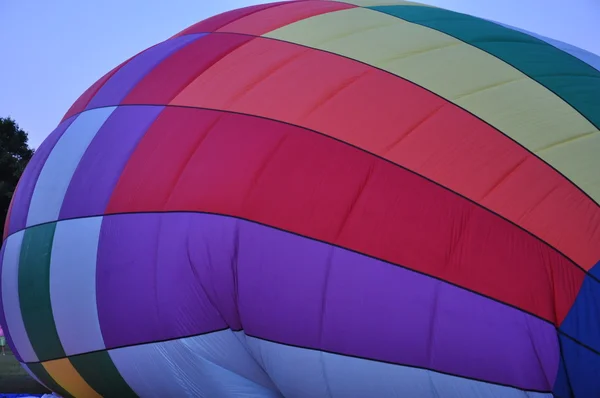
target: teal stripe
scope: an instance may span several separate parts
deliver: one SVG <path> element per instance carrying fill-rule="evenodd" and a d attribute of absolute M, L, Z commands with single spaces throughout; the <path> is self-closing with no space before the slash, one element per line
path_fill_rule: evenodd
<path fill-rule="evenodd" d="M 25 229 L 20 256 L 18 275 L 18 284 L 20 307 L 26 331 L 33 348 L 40 361 L 64 357 L 65 353 L 58 335 L 52 311 L 50 296 L 50 260 L 56 223 L 50 223 Z"/>
<path fill-rule="evenodd" d="M 600 72 L 591 66 L 575 57 L 541 40 L 518 31 L 475 17 L 447 10 L 431 7 L 395 5 L 397 6 L 381 6 L 367 7 L 395 17 L 439 31 L 480 49 L 504 61 L 539 83 L 560 97 L 598 128 L 600 127 Z"/>

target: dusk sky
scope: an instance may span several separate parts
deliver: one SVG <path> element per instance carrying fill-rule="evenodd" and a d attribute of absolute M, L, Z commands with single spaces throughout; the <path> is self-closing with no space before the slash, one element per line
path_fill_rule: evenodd
<path fill-rule="evenodd" d="M 70 106 L 84 90 L 105 73 L 124 60 L 144 49 L 167 38 L 190 25 L 215 14 L 231 9 L 266 2 L 242 0 L 105 0 L 101 1 L 57 0 L 48 1 L 0 0 L 0 35 L 2 39 L 3 59 L 0 63 L 0 117 L 12 116 L 21 127 L 29 133 L 31 145 L 36 148 L 53 129 Z M 600 1 L 596 0 L 512 0 L 494 1 L 468 0 L 423 0 L 422 2 L 497 21 L 569 43 L 600 55 Z"/>

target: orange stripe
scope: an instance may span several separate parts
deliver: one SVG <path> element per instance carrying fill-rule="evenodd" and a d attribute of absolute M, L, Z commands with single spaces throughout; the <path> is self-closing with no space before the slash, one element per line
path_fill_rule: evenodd
<path fill-rule="evenodd" d="M 84 380 L 73 366 L 68 358 L 64 358 L 56 360 L 48 361 L 42 364 L 51 377 L 64 389 L 76 398 L 102 398 L 99 394 L 89 386 L 89 384 Z"/>
<path fill-rule="evenodd" d="M 170 103 L 177 105 L 214 108 L 264 116 L 311 128 L 365 149 L 411 169 L 485 206 L 527 229 L 564 253 L 585 269 L 590 269 L 600 256 L 600 230 L 591 227 L 600 217 L 600 210 L 575 187 L 538 159 L 490 126 L 465 111 L 421 88 L 397 77 L 366 65 L 331 54 L 269 39 L 257 38 L 237 49 L 203 73 Z"/>

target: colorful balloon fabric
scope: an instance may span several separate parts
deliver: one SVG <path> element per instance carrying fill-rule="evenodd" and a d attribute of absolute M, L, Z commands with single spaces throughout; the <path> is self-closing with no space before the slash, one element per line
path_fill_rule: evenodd
<path fill-rule="evenodd" d="M 379 0 L 331 1 L 306 0 L 265 4 L 232 11 L 202 21 L 125 61 L 96 82 L 75 103 L 37 151 L 18 185 L 7 222 L 2 253 L 2 318 L 9 343 L 27 370 L 48 388 L 65 397 L 237 397 L 588 398 L 600 396 L 600 57 L 557 41 L 475 17 L 414 3 Z"/>

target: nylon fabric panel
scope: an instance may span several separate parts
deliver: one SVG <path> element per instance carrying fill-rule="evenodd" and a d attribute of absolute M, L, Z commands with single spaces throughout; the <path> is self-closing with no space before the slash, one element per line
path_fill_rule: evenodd
<path fill-rule="evenodd" d="M 250 355 L 241 341 L 230 330 L 172 341 L 122 348 L 110 351 L 111 358 L 126 381 L 139 396 L 161 398 L 185 395 L 202 398 L 226 397 L 282 397 L 275 388 L 264 372 Z"/>
<path fill-rule="evenodd" d="M 164 59 L 174 52 L 204 35 L 201 34 L 175 38 L 162 42 L 145 50 L 134 57 L 124 65 L 110 77 L 91 99 L 86 107 L 87 110 L 111 105 L 120 102 L 127 94 L 139 81 L 143 77 Z"/>
<path fill-rule="evenodd" d="M 49 223 L 26 229 L 24 234 L 19 262 L 18 283 L 20 306 L 25 327 L 32 345 L 40 361 L 57 358 L 66 356 L 59 337 L 53 315 L 50 294 L 50 267 L 51 255 L 56 223 Z"/>
<path fill-rule="evenodd" d="M 154 106 L 156 107 L 118 107 L 105 122 L 94 137 L 80 160 L 66 191 L 59 215 L 60 219 L 86 216 L 92 214 L 103 214 L 113 190 L 128 159 L 141 138 L 160 113 L 164 107 Z"/>
<path fill-rule="evenodd" d="M 597 169 L 596 160 L 598 134 L 596 127 L 560 98 L 516 69 L 484 51 L 435 30 L 372 10 L 361 8 L 357 8 L 317 16 L 297 22 L 269 33 L 265 37 L 288 41 L 350 57 L 390 72 L 416 83 L 460 106 L 482 119 L 542 158 L 570 179 L 595 200 L 600 202 L 600 175 L 591 171 Z M 564 142 L 568 142 L 568 159 L 556 155 L 552 152 L 559 148 L 564 151 Z M 396 40 L 397 37 L 410 37 L 412 40 Z M 573 157 L 582 160 L 578 162 L 571 162 Z M 590 145 L 596 150 L 590 153 Z"/>
<path fill-rule="evenodd" d="M 45 369 L 52 378 L 65 390 L 75 397 L 102 398 L 94 389 L 92 389 L 89 385 L 81 376 L 73 366 L 67 357 L 42 363 Z"/>
<path fill-rule="evenodd" d="M 417 172 L 475 201 L 520 225 L 564 253 L 585 269 L 589 269 L 600 256 L 600 229 L 594 227 L 600 222 L 600 208 L 573 185 L 539 159 L 488 125 L 457 107 L 417 86 L 389 74 L 341 57 L 270 40 L 256 39 L 228 55 L 202 74 L 171 102 L 176 105 L 222 109 L 267 117 L 307 127 L 357 146 Z"/>
<path fill-rule="evenodd" d="M 228 24 L 236 20 L 268 8 L 275 7 L 288 3 L 288 1 L 281 1 L 279 2 L 261 4 L 250 6 L 232 10 L 219 14 L 213 16 L 197 23 L 185 29 L 173 37 L 178 37 L 186 35 L 216 31 L 223 26 Z"/>
<path fill-rule="evenodd" d="M 431 6 L 415 2 L 398 0 L 351 0 L 349 1 L 344 1 L 342 2 L 362 7 L 366 7 L 382 5 L 399 5 L 397 4 L 406 5 L 411 5 L 429 7 Z M 332 1 L 339 1 L 337 0 L 329 0 Z"/>
<path fill-rule="evenodd" d="M 66 355 L 73 355 L 98 350 L 105 348 L 99 322 L 96 300 L 96 260 L 98 243 L 102 218 L 98 217 L 57 222 L 51 254 L 49 284 L 52 312 L 56 326 L 57 332 Z"/>
<path fill-rule="evenodd" d="M 11 202 L 9 225 L 4 231 L 5 235 L 12 233 L 25 228 L 29 209 L 35 186 L 43 168 L 51 152 L 54 148 L 59 140 L 76 118 L 72 118 L 63 122 L 41 143 L 28 163 L 20 179 Z"/>
<path fill-rule="evenodd" d="M 476 381 L 421 369 L 390 364 L 339 355 L 313 350 L 304 349 L 247 337 L 246 341 L 252 352 L 277 385 L 283 396 L 291 398 L 313 397 L 350 398 L 362 398 L 372 396 L 393 398 L 421 397 L 463 398 L 467 397 L 490 398 L 552 398 L 552 393 L 526 392 L 513 388 Z"/>
<path fill-rule="evenodd" d="M 570 385 L 570 381 L 567 375 L 566 367 L 563 356 L 561 354 L 561 359 L 559 368 L 557 373 L 557 377 L 553 391 L 554 395 L 560 398 L 565 397 L 573 397 L 573 393 Z"/>
<path fill-rule="evenodd" d="M 291 23 L 317 15 L 352 8 L 352 5 L 330 1 L 310 1 L 305 1 L 293 2 L 275 7 L 270 7 L 260 11 L 238 19 L 216 30 L 218 32 L 232 32 L 255 35 L 258 36 Z"/>
<path fill-rule="evenodd" d="M 107 351 L 99 351 L 92 353 L 71 357 L 70 362 L 76 370 L 89 385 L 103 397 L 133 398 L 138 397 L 125 381 L 115 366 Z"/>
<path fill-rule="evenodd" d="M 462 376 L 530 389 L 547 391 L 551 389 L 558 364 L 558 347 L 555 329 L 542 321 L 443 282 L 337 248 L 249 223 L 242 223 L 239 234 L 238 270 L 239 309 L 246 334 L 274 341 L 393 363 L 431 369 Z M 296 314 L 291 318 L 285 314 Z"/>
<path fill-rule="evenodd" d="M 3 241 L 8 237 L 9 233 L 8 231 L 9 227 L 12 210 L 14 199 L 14 195 L 16 192 L 18 188 L 19 183 L 17 181 L 17 184 L 13 193 L 13 198 L 10 200 L 7 212 L 6 211 L 5 219 L 3 225 L 2 241 Z"/>
<path fill-rule="evenodd" d="M 123 100 L 122 104 L 167 104 L 186 86 L 195 78 L 223 57 L 240 46 L 253 39 L 251 37 L 236 35 L 207 35 L 190 44 L 166 59 L 144 77 Z"/>
<path fill-rule="evenodd" d="M 4 310 L 4 306 L 2 296 L 2 286 L 0 283 L 0 325 L 3 325 L 3 332 L 7 343 L 12 349 L 14 355 L 17 360 L 21 361 L 21 359 L 18 352 L 16 352 L 15 346 L 11 337 L 10 332 L 7 328 L 6 316 Z M 6 245 L 6 241 L 3 241 L 0 250 L 0 279 L 1 281 Z"/>
<path fill-rule="evenodd" d="M 69 398 L 74 397 L 68 392 L 53 379 L 47 371 L 43 364 L 39 363 L 29 363 L 27 365 L 31 371 L 33 373 L 41 380 L 43 384 L 49 388 L 50 390 L 54 391 L 64 398 Z"/>
<path fill-rule="evenodd" d="M 137 242 L 139 236 L 160 226 L 162 233 L 157 242 L 178 241 L 179 245 L 169 245 L 172 251 L 165 250 L 167 245 L 160 242 L 158 250 L 170 259 L 171 268 L 179 269 L 180 258 L 186 257 L 186 268 L 191 268 L 196 282 L 207 294 L 201 301 L 183 300 L 168 307 L 174 316 L 158 307 L 162 328 L 152 327 L 153 335 L 146 336 L 146 342 L 171 337 L 157 334 L 181 325 L 190 314 L 207 305 L 216 308 L 228 321 L 229 327 L 242 327 L 252 335 L 288 343 L 414 366 L 428 367 L 456 374 L 541 390 L 551 388 L 558 361 L 558 348 L 555 329 L 552 325 L 512 308 L 419 274 L 307 239 L 228 217 L 186 213 L 108 215 L 105 220 L 113 220 L 114 230 L 128 230 L 103 248 L 108 253 L 122 253 L 122 247 L 135 245 L 148 251 L 157 240 L 148 241 L 145 248 Z M 131 325 L 146 326 L 153 317 L 151 309 L 156 307 L 152 301 L 145 301 L 145 308 L 133 308 L 119 293 L 123 289 L 113 288 L 113 299 L 122 306 L 113 308 L 113 314 L 134 317 L 132 321 L 122 324 L 120 330 L 129 336 Z M 172 297 L 181 294 L 175 289 L 168 289 L 164 283 L 157 302 L 172 303 Z M 460 366 L 452 360 L 457 354 L 465 359 Z M 149 290 L 144 280 L 136 288 L 141 291 Z M 412 319 L 412 330 L 405 329 L 405 319 Z M 503 363 L 502 372 L 487 363 Z M 186 242 L 203 242 L 203 245 L 190 245 Z M 163 274 L 158 274 L 155 279 L 164 280 Z"/>
<path fill-rule="evenodd" d="M 597 353 L 575 342 L 568 337 L 560 336 L 562 351 L 563 362 L 559 371 L 559 377 L 554 390 L 562 397 L 574 397 L 578 398 L 595 397 L 600 395 L 600 378 L 598 372 L 600 368 L 600 355 Z"/>
<path fill-rule="evenodd" d="M 165 139 L 146 143 L 142 142 L 126 167 L 107 208 L 107 213 L 162 211 L 203 211 L 242 217 L 336 244 L 439 277 L 531 312 L 552 322 L 560 322 L 570 307 L 583 280 L 584 273 L 552 249 L 513 225 L 422 178 L 356 149 L 297 127 L 248 116 L 223 113 L 214 125 L 204 131 L 205 137 L 194 148 L 186 147 L 176 152 L 188 151 L 189 157 L 182 170 L 177 168 L 181 161 L 175 157 L 160 160 L 141 150 L 143 145 L 150 150 L 163 144 Z M 535 296 L 555 295 L 549 288 L 554 283 L 557 302 L 540 302 Z M 218 113 L 191 109 L 207 116 L 206 127 Z M 168 196 L 163 195 L 149 202 L 159 192 L 170 192 Z M 151 174 L 159 168 L 164 168 L 164 175 Z M 509 290 L 503 288 L 503 281 L 515 287 Z"/>
<path fill-rule="evenodd" d="M 103 85 L 124 65 L 132 59 L 130 58 L 125 61 L 107 73 L 98 80 L 91 86 L 76 100 L 63 117 L 61 123 L 67 119 L 75 115 L 84 111 L 89 102 Z"/>
<path fill-rule="evenodd" d="M 521 163 L 517 163 L 514 169 L 507 171 L 503 179 L 488 192 L 480 202 L 484 206 L 491 209 L 503 209 L 500 214 L 537 236 L 566 255 L 584 270 L 589 271 L 600 254 L 600 247 L 597 243 L 600 239 L 600 207 L 587 197 L 572 184 L 553 171 L 537 158 L 528 155 Z M 485 173 L 487 168 L 480 168 L 478 172 Z"/>
<path fill-rule="evenodd" d="M 597 279 L 600 279 L 600 259 L 590 271 L 589 274 L 593 276 Z"/>
<path fill-rule="evenodd" d="M 600 353 L 600 283 L 597 279 L 587 276 L 583 283 L 578 296 L 568 315 L 560 326 L 560 330 L 582 343 L 586 346 Z"/>
<path fill-rule="evenodd" d="M 207 296 L 209 292 L 205 282 L 198 276 L 189 256 L 190 246 L 186 238 L 190 222 L 186 216 L 162 219 L 141 214 L 132 214 L 121 217 L 105 217 L 102 224 L 97 263 L 97 306 L 103 337 L 107 348 L 111 348 L 206 333 L 228 327 L 222 315 Z M 190 242 L 203 242 L 193 234 L 189 235 Z"/>
<path fill-rule="evenodd" d="M 98 131 L 116 108 L 111 107 L 87 111 L 78 116 L 76 120 L 72 123 L 60 138 L 52 150 L 42 168 L 39 177 L 36 182 L 32 196 L 27 217 L 27 226 L 30 226 L 47 222 L 56 221 L 71 179 L 88 146 Z"/>
<path fill-rule="evenodd" d="M 544 398 L 597 394 L 595 362 L 595 320 L 596 268 L 600 254 L 600 206 L 560 173 L 497 130 L 454 103 L 400 77 L 341 55 L 265 37 L 218 31 L 204 36 L 223 36 L 233 46 L 192 47 L 189 43 L 119 76 L 97 97 L 101 84 L 92 95 L 115 110 L 72 158 L 61 161 L 75 166 L 57 179 L 62 198 L 52 188 L 49 172 L 44 183 L 53 196 L 45 209 L 40 174 L 48 165 L 46 158 L 35 179 L 25 212 L 21 239 L 39 228 L 95 220 L 93 234 L 82 227 L 76 238 L 55 231 L 43 253 L 24 255 L 27 238 L 15 262 L 16 284 L 28 262 L 44 268 L 37 283 L 46 285 L 50 311 L 36 319 L 52 322 L 64 356 L 41 356 L 37 371 L 66 396 L 146 396 L 160 386 L 160 396 L 226 396 L 351 395 L 362 388 L 360 377 L 372 377 L 372 390 L 381 394 L 403 388 L 412 395 L 490 395 Z M 591 159 L 597 130 L 540 147 L 546 161 L 573 161 L 572 151 Z M 223 26 L 259 32 L 272 29 L 284 19 L 283 9 L 301 10 L 314 2 L 305 0 L 259 10 L 269 27 L 251 25 L 258 15 L 250 13 Z M 435 59 L 440 52 L 472 55 L 468 46 L 448 44 L 432 48 L 423 43 L 418 51 L 385 60 L 412 74 L 413 58 Z M 456 103 L 484 94 L 517 108 L 501 94 L 522 81 L 498 81 L 453 99 Z M 83 332 L 89 322 L 97 326 L 71 357 L 60 340 Z M 388 27 L 365 25 L 358 32 L 328 37 L 324 45 L 354 39 Z M 38 210 L 49 220 L 28 224 L 35 193 Z M 284 21 L 291 25 L 349 10 L 340 10 Z M 584 169 L 578 182 L 594 185 L 596 176 Z M 110 354 L 126 352 L 121 358 L 127 381 Z M 64 284 L 53 289 L 52 274 L 58 269 Z M 58 317 L 75 327 L 60 335 Z M 191 35 L 198 44 L 204 32 L 174 37 L 170 44 Z M 136 93 L 142 104 L 133 101 L 131 85 L 145 88 Z M 53 266 L 54 255 L 64 258 L 63 269 Z M 467 85 L 483 84 L 478 73 Z M 542 109 L 547 98 L 541 98 L 532 106 Z M 378 46 L 362 38 L 358 46 Z M 83 279 L 76 287 L 68 286 L 77 276 Z M 52 300 L 58 289 L 64 303 Z M 5 253 L 0 249 L 0 278 Z M 141 126 L 142 115 L 155 114 Z M 379 41 L 396 46 L 387 36 Z M 85 169 L 96 170 L 83 179 Z M 65 273 L 77 261 L 75 272 Z M 474 62 L 483 70 L 489 64 Z"/>
<path fill-rule="evenodd" d="M 571 45 L 567 43 L 562 42 L 531 33 L 528 34 L 546 42 L 551 45 L 575 57 L 600 72 L 600 58 L 598 55 Z M 518 30 L 520 29 L 512 28 Z M 523 31 L 524 33 L 528 32 Z"/>
<path fill-rule="evenodd" d="M 184 169 L 198 147 L 223 114 L 214 112 L 167 107 L 158 117 L 152 126 L 148 130 L 127 163 L 116 185 L 106 210 L 107 213 L 120 211 L 115 206 L 115 193 L 133 188 L 147 194 L 143 204 L 140 202 L 135 205 L 148 211 L 162 210 L 177 182 L 178 174 Z M 158 161 L 160 153 L 169 153 L 170 157 Z M 142 177 L 153 175 L 152 183 Z"/>
<path fill-rule="evenodd" d="M 29 362 L 37 361 L 38 359 L 26 330 L 22 312 L 20 305 L 19 290 L 19 262 L 24 234 L 24 231 L 20 231 L 8 237 L 4 244 L 4 253 L 2 265 L 2 276 L 1 280 L 2 288 L 2 301 L 5 319 L 5 327 L 12 341 L 12 345 L 15 355 L 20 361 Z"/>
<path fill-rule="evenodd" d="M 547 37 L 516 27 L 493 21 L 490 21 L 498 25 L 503 26 L 509 29 L 523 33 L 543 41 L 555 47 L 560 50 L 573 56 L 597 70 L 600 71 L 600 56 L 583 49 L 574 46 L 570 44 Z"/>
<path fill-rule="evenodd" d="M 600 89 L 600 72 L 574 57 L 540 40 L 525 34 L 482 19 L 441 9 L 401 7 L 379 7 L 375 9 L 408 21 L 432 28 L 457 38 L 499 58 L 539 83 L 553 93 L 589 121 L 586 132 L 575 134 L 571 129 L 550 137 L 532 132 L 529 141 L 554 139 L 535 150 L 537 154 L 560 170 L 600 204 L 600 178 L 597 173 L 600 163 L 597 159 L 597 153 L 600 148 L 600 99 L 597 94 Z M 485 103 L 484 98 L 478 94 L 474 96 L 480 104 Z M 577 158 L 579 162 L 572 162 L 572 158 Z M 536 144 L 526 144 L 528 148 Z M 557 105 L 557 112 L 562 108 Z M 509 83 L 507 89 L 511 88 Z"/>
<path fill-rule="evenodd" d="M 20 362 L 21 367 L 28 373 L 30 377 L 43 386 L 47 389 L 51 390 L 50 389 L 46 384 L 42 382 L 40 378 L 31 370 L 27 364 L 21 363 Z"/>
<path fill-rule="evenodd" d="M 598 128 L 600 124 L 600 98 L 597 98 L 597 93 L 600 89 L 600 72 L 574 57 L 534 37 L 476 17 L 438 8 L 422 7 L 385 6 L 371 8 L 407 21 L 431 28 L 454 37 L 486 52 L 504 61 L 546 87 L 579 112 Z"/>

